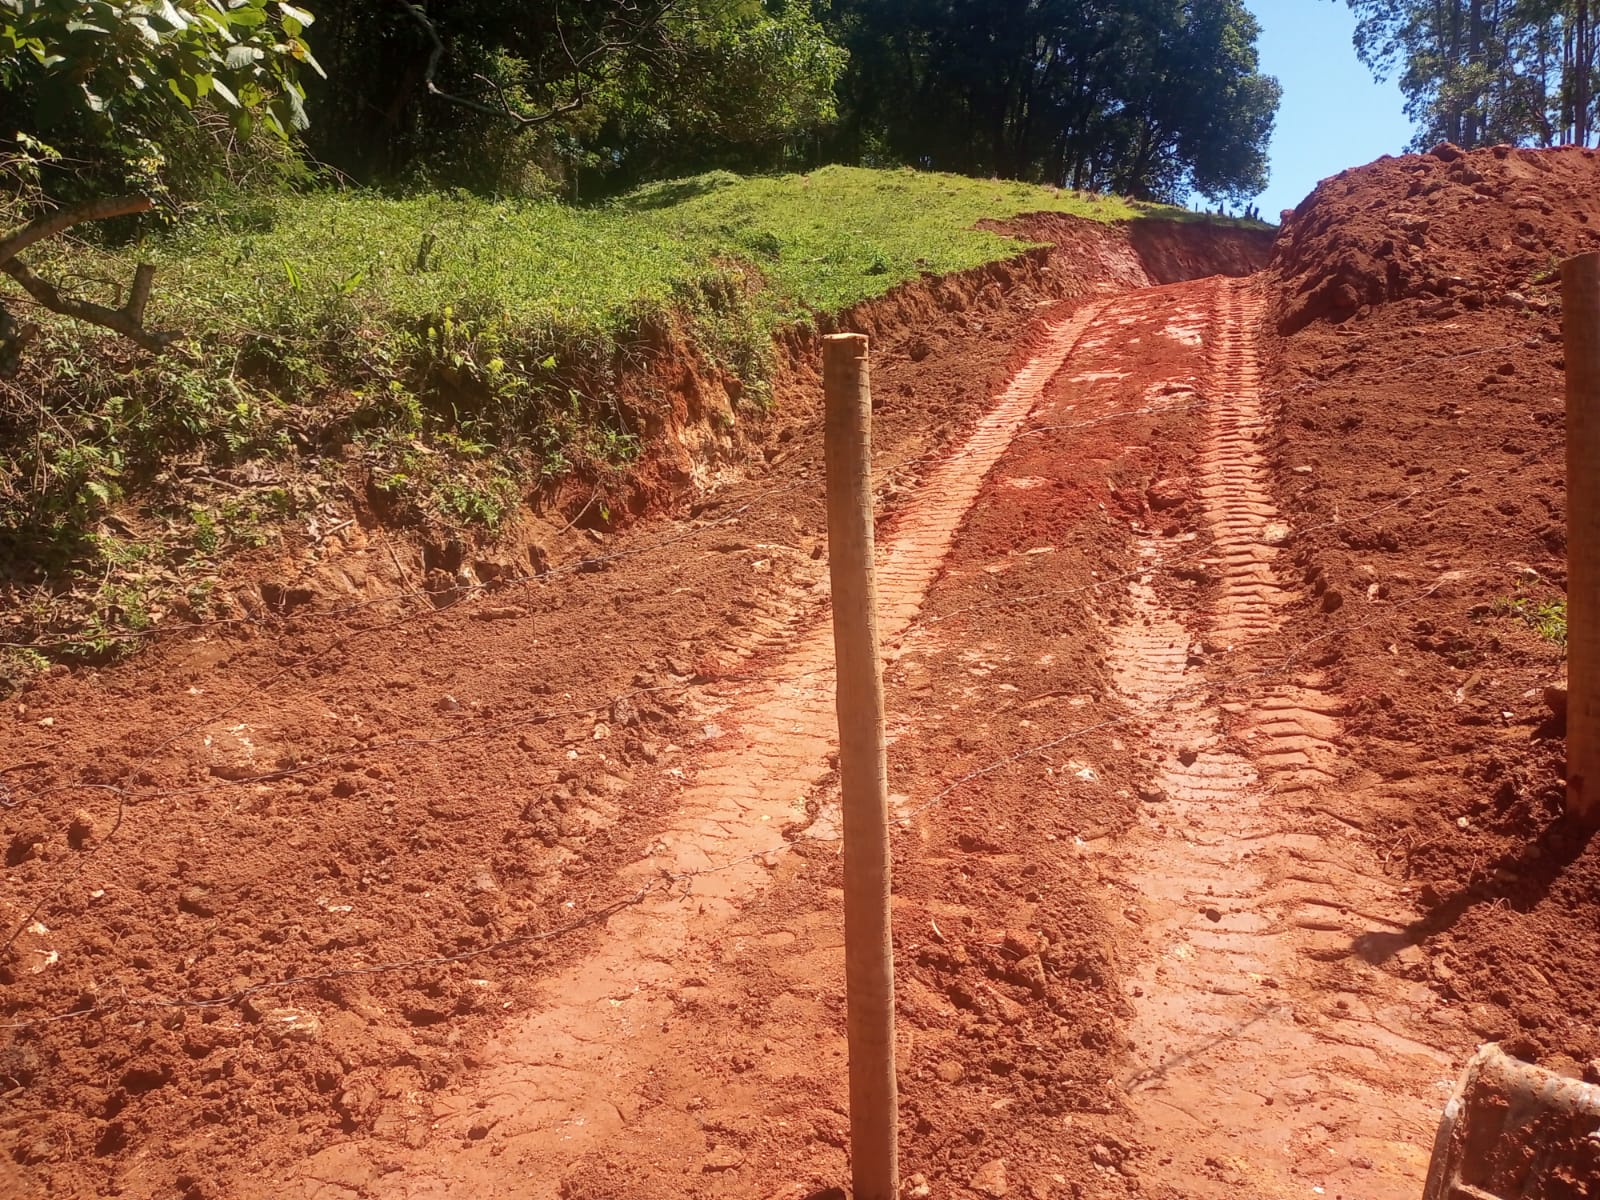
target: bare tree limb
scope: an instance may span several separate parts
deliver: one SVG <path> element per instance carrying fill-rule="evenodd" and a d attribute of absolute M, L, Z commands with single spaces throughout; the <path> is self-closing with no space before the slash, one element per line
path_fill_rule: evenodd
<path fill-rule="evenodd" d="M 500 100 L 500 107 L 489 106 L 473 99 L 444 91 L 437 84 L 435 75 L 446 48 L 432 20 L 421 6 L 406 0 L 395 0 L 421 28 L 432 44 L 422 80 L 429 94 L 462 107 L 511 121 L 525 128 L 544 124 L 580 107 L 587 98 L 581 84 L 576 97 L 543 113 L 523 114 L 514 110 L 500 85 L 482 76 L 476 76 L 494 89 Z"/>
<path fill-rule="evenodd" d="M 13 258 L 0 263 L 0 271 L 10 276 L 42 306 L 57 313 L 111 330 L 155 353 L 161 353 L 177 335 L 173 333 L 147 330 L 141 322 L 143 305 L 149 294 L 149 282 L 153 278 L 154 266 L 142 263 L 137 270 L 129 305 L 121 309 L 115 309 L 90 301 L 63 295 L 48 281 L 35 274 L 25 263 Z M 136 301 L 139 315 L 135 316 L 133 308 Z"/>
<path fill-rule="evenodd" d="M 511 120 L 524 127 L 535 126 L 580 108 L 587 101 L 587 93 L 580 83 L 576 94 L 573 98 L 542 113 L 531 115 L 517 113 L 512 107 L 501 83 L 477 73 L 473 76 L 496 93 L 500 101 L 501 108 L 492 108 L 469 98 L 451 95 L 438 90 L 429 79 L 427 83 L 430 93 L 472 109 Z"/>
<path fill-rule="evenodd" d="M 63 209 L 37 218 L 19 230 L 0 241 L 0 267 L 34 243 L 55 235 L 76 224 L 118 216 L 148 211 L 154 207 L 154 201 L 145 196 L 127 196 L 102 199 Z"/>
<path fill-rule="evenodd" d="M 102 198 L 39 217 L 0 241 L 0 271 L 14 279 L 38 304 L 54 312 L 114 331 L 153 353 L 161 353 L 175 337 L 174 333 L 148 330 L 142 323 L 153 284 L 155 265 L 143 262 L 137 265 L 127 301 L 121 309 L 62 294 L 54 284 L 40 277 L 17 256 L 30 246 L 83 222 L 148 211 L 155 205 L 147 196 Z M 0 376 L 14 373 L 24 351 L 40 330 L 33 322 L 18 325 L 0 306 Z"/>

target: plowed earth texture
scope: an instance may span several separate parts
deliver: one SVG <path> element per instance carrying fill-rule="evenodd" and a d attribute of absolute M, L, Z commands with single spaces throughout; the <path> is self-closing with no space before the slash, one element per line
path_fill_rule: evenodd
<path fill-rule="evenodd" d="M 1050 217 L 1026 227 L 1057 250 L 997 275 L 921 286 L 846 319 L 872 334 L 894 852 L 902 1155 L 909 1196 L 1400 1200 L 1418 1195 L 1439 1110 L 1460 1065 L 1484 1037 L 1575 1075 L 1600 1054 L 1589 978 L 1600 950 L 1596 854 L 1561 815 L 1562 727 L 1543 697 L 1562 669 L 1547 616 L 1563 585 L 1559 316 L 1548 263 L 1593 244 L 1600 166 L 1585 153 L 1445 152 L 1377 163 L 1326 182 L 1293 216 L 1262 273 L 1238 239 L 1193 229 L 1116 234 Z M 0 1177 L 19 1195 L 239 1197 L 804 1197 L 848 1182 L 837 805 L 816 379 L 796 368 L 751 478 L 594 545 L 573 532 L 550 574 L 435 609 L 406 602 L 170 636 L 125 666 L 44 679 L 10 706 L 4 746 L 5 936 Z M 1546 1185 L 1549 1197 L 1591 1196 L 1600 1172 L 1579 1164 Z"/>
<path fill-rule="evenodd" d="M 1563 597 L 1565 581 L 1564 441 L 1560 290 L 1551 266 L 1572 254 L 1600 248 L 1600 160 L 1593 151 L 1494 151 L 1443 160 L 1430 155 L 1388 160 L 1325 182 L 1300 210 L 1277 250 L 1273 271 L 1286 281 L 1278 313 L 1293 314 L 1299 297 L 1337 278 L 1367 301 L 1341 324 L 1318 321 L 1272 347 L 1279 361 L 1271 451 L 1278 502 L 1292 524 L 1312 527 L 1294 543 L 1294 563 L 1310 592 L 1289 623 L 1296 639 L 1327 636 L 1313 652 L 1344 698 L 1350 758 L 1366 770 L 1365 791 L 1379 803 L 1363 825 L 1383 840 L 1420 913 L 1389 961 L 1390 968 L 1432 984 L 1465 1031 L 1576 1070 L 1600 1056 L 1600 1008 L 1583 978 L 1600 956 L 1600 853 L 1563 821 L 1563 723 L 1541 699 L 1544 687 L 1563 678 L 1563 651 L 1522 616 Z M 1387 293 L 1379 281 L 1399 275 L 1400 285 Z"/>

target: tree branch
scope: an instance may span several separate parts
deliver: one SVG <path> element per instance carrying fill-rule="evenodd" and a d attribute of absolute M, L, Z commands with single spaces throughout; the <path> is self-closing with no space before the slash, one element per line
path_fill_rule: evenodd
<path fill-rule="evenodd" d="M 31 245 L 83 222 L 148 211 L 154 207 L 154 201 L 145 196 L 124 196 L 97 200 L 57 211 L 37 218 L 0 242 L 0 267 L 5 264 Z"/>
<path fill-rule="evenodd" d="M 37 275 L 18 256 L 23 250 L 76 224 L 151 210 L 155 203 L 146 196 L 102 198 L 39 217 L 0 241 L 0 272 L 12 277 L 38 304 L 54 312 L 114 331 L 153 353 L 161 353 L 177 334 L 148 330 L 142 322 L 154 279 L 154 264 L 138 263 L 126 304 L 120 310 L 59 293 L 55 285 Z M 26 348 L 40 330 L 35 323 L 16 324 L 0 306 L 0 377 L 14 373 Z"/>
<path fill-rule="evenodd" d="M 430 93 L 468 108 L 514 121 L 524 127 L 536 126 L 579 108 L 587 101 L 587 92 L 580 82 L 573 98 L 542 113 L 533 115 L 519 114 L 513 109 L 501 83 L 481 74 L 473 76 L 496 93 L 502 106 L 497 109 L 468 98 L 445 93 L 438 89 L 430 80 L 426 81 Z"/>
<path fill-rule="evenodd" d="M 42 306 L 57 313 L 114 331 L 153 353 L 161 353 L 177 335 L 173 333 L 147 330 L 142 323 L 143 306 L 148 297 L 154 269 L 152 264 L 139 264 L 128 305 L 121 309 L 115 309 L 89 301 L 61 295 L 54 285 L 35 274 L 27 265 L 14 258 L 0 262 L 0 271 L 9 275 Z M 0 357 L 15 357 L 13 352 Z"/>

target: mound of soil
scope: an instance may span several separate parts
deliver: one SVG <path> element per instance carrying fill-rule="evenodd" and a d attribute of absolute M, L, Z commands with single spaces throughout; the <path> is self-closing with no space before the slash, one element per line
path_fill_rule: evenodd
<path fill-rule="evenodd" d="M 1431 301 L 1436 315 L 1497 305 L 1515 311 L 1528 306 L 1530 290 L 1548 282 L 1559 258 L 1600 245 L 1600 161 L 1595 150 L 1577 147 L 1543 151 L 1499 147 L 1467 153 L 1446 143 L 1427 154 L 1388 158 L 1325 179 L 1287 219 L 1274 250 L 1273 266 L 1283 284 L 1277 326 L 1287 336 L 1322 318 L 1343 322 L 1364 308 L 1410 298 Z"/>
<path fill-rule="evenodd" d="M 1600 1054 L 1600 1010 L 1588 979 L 1600 952 L 1600 846 L 1565 818 L 1563 717 L 1546 702 L 1545 689 L 1563 679 L 1564 651 L 1548 618 L 1565 587 L 1563 369 L 1555 263 L 1600 244 L 1600 158 L 1586 150 L 1461 152 L 1447 146 L 1427 155 L 1383 160 L 1325 181 L 1294 213 L 1280 235 L 1272 266 L 1281 290 L 1276 360 L 1278 503 L 1295 524 L 1295 560 L 1312 588 L 1282 650 L 1324 670 L 1347 702 L 1345 729 L 1361 772 L 1344 783 L 1356 804 L 1346 816 L 1393 845 L 1391 868 L 1404 876 L 1427 916 L 1376 955 L 1392 969 L 1433 983 L 1469 1033 L 1576 1073 Z"/>

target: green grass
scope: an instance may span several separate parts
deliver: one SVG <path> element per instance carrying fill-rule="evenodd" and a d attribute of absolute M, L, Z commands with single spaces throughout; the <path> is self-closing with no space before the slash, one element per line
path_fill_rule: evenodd
<path fill-rule="evenodd" d="M 1049 210 L 1110 222 L 1152 213 L 1181 219 L 1186 214 L 1099 196 L 936 174 L 829 167 L 807 175 L 743 178 L 720 172 L 651 186 L 591 208 L 441 195 L 401 199 L 338 191 L 268 198 L 120 250 L 63 242 L 34 250 L 34 267 L 75 291 L 112 304 L 139 259 L 159 268 L 146 323 L 182 333 L 176 350 L 155 360 L 104 334 L 48 318 L 18 381 L 0 384 L 0 553 L 11 565 L 0 599 L 23 618 L 2 641 L 65 634 L 96 655 L 114 648 L 116 631 L 157 621 L 176 604 L 201 613 L 226 556 L 335 501 L 356 461 L 395 520 L 493 530 L 533 486 L 578 469 L 602 479 L 638 456 L 649 413 L 624 411 L 617 380 L 670 336 L 688 341 L 742 385 L 743 404 L 765 403 L 775 328 L 874 297 L 919 274 L 955 272 L 1018 253 L 1022 244 L 973 227 L 978 220 Z"/>
<path fill-rule="evenodd" d="M 922 172 L 829 167 L 806 175 L 743 178 L 723 172 L 647 186 L 601 207 L 577 208 L 550 202 L 493 202 L 462 196 L 392 199 L 354 192 L 326 192 L 265 201 L 216 225 L 192 227 L 123 252 L 99 253 L 82 246 L 58 253 L 52 266 L 87 280 L 124 278 L 138 257 L 155 261 L 160 274 L 149 321 L 200 338 L 290 337 L 305 355 L 329 341 L 328 327 L 376 346 L 401 342 L 422 323 L 493 322 L 498 336 L 549 351 L 630 337 L 648 320 L 731 283 L 748 294 L 751 320 L 763 330 L 872 298 L 919 274 L 959 271 L 1016 253 L 1020 243 L 973 227 L 981 219 L 1053 210 L 1109 222 L 1155 212 L 1178 219 L 1193 214 L 1091 194 Z"/>
<path fill-rule="evenodd" d="M 1567 608 L 1565 599 L 1549 599 L 1541 600 L 1523 596 L 1500 598 L 1494 605 L 1495 614 L 1516 616 L 1544 640 L 1564 647 L 1567 642 Z"/>
<path fill-rule="evenodd" d="M 1016 242 L 972 228 L 977 220 L 1034 211 L 1061 211 L 1103 221 L 1131 219 L 1141 210 L 1115 198 L 928 173 L 829 167 L 807 175 L 743 178 L 725 172 L 648 186 L 609 204 L 592 208 L 447 197 L 388 199 L 354 193 L 321 193 L 278 202 L 261 231 L 198 230 L 157 247 L 159 309 L 186 325 L 268 325 L 341 298 L 368 315 L 390 324 L 456 310 L 511 313 L 514 326 L 534 335 L 620 332 L 629 329 L 641 310 L 671 303 L 721 262 L 737 259 L 759 270 L 767 286 L 758 307 L 766 323 L 839 308 L 880 294 L 923 271 L 955 272 L 1016 252 Z M 424 271 L 414 270 L 424 237 L 434 239 Z"/>

